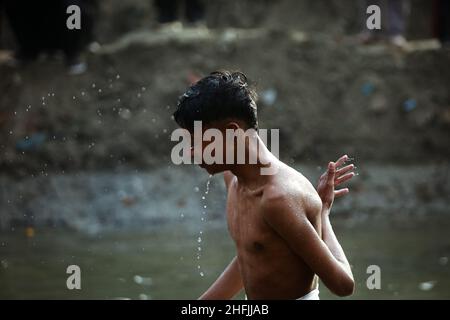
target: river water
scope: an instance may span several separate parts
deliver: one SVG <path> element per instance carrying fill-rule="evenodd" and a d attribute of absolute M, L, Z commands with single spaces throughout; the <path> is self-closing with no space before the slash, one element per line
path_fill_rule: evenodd
<path fill-rule="evenodd" d="M 54 299 L 188 299 L 197 298 L 220 273 L 234 255 L 234 248 L 223 222 L 208 221 L 201 226 L 203 230 L 201 264 L 205 276 L 200 276 L 197 269 L 198 230 L 187 226 L 181 221 L 162 224 L 144 231 L 129 231 L 106 232 L 92 235 L 76 232 L 66 232 L 54 228 L 34 230 L 34 234 L 27 229 L 19 228 L 0 234 L 0 299 Z M 383 215 L 374 216 L 355 223 L 352 219 L 338 217 L 334 218 L 335 231 L 352 265 L 357 285 L 355 293 L 350 299 L 450 299 L 450 238 L 448 234 L 450 220 L 447 215 L 431 214 L 426 216 L 405 216 L 401 218 Z M 81 268 L 81 290 L 68 290 L 66 286 L 66 267 L 74 263 Z M 371 265 L 379 265 L 381 273 L 381 289 L 368 290 L 366 283 L 368 277 L 367 268 Z M 321 284 L 321 299 L 337 299 Z M 237 298 L 243 298 L 242 292 Z"/>

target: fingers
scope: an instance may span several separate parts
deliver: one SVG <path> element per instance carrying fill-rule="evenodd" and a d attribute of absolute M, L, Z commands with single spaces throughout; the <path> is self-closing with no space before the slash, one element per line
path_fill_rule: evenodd
<path fill-rule="evenodd" d="M 353 164 L 349 164 L 351 165 L 348 165 L 337 170 L 336 172 L 336 176 L 340 176 L 350 171 L 351 171 L 356 168 Z"/>
<path fill-rule="evenodd" d="M 327 183 L 330 185 L 334 185 L 334 181 L 336 170 L 336 164 L 333 162 L 329 162 L 328 166 L 327 175 Z"/>
<path fill-rule="evenodd" d="M 345 189 L 335 190 L 334 192 L 334 196 L 337 198 L 349 193 L 349 189 L 347 188 L 343 188 Z"/>
<path fill-rule="evenodd" d="M 355 176 L 355 173 L 353 172 L 349 172 L 351 173 L 348 173 L 339 177 L 336 179 L 335 180 L 335 184 L 336 186 L 349 180 Z"/>
<path fill-rule="evenodd" d="M 341 168 L 338 168 L 342 166 L 347 162 L 352 160 L 354 160 L 347 155 L 343 155 L 335 162 L 329 162 L 327 171 L 319 179 L 325 179 L 329 185 L 338 185 L 350 179 L 356 175 L 352 172 L 349 172 L 357 168 L 352 164 L 347 165 Z M 333 179 L 333 181 L 330 180 Z"/>
<path fill-rule="evenodd" d="M 331 173 L 332 174 L 334 175 L 336 172 L 336 164 L 333 162 L 329 162 L 328 167 L 328 171 L 327 169 L 328 177 Z"/>
<path fill-rule="evenodd" d="M 330 162 L 328 166 L 327 175 L 328 184 L 333 183 L 334 187 L 347 181 L 354 177 L 356 173 L 350 172 L 356 168 L 353 164 L 347 165 L 341 168 L 346 162 L 353 160 L 352 158 L 348 157 L 348 155 L 343 155 L 334 163 Z M 345 195 L 349 193 L 349 188 L 342 188 L 344 189 L 334 190 L 334 197 L 340 197 Z M 333 177 L 333 182 L 329 182 L 331 177 Z"/>
<path fill-rule="evenodd" d="M 344 155 L 340 157 L 336 162 L 336 167 L 340 167 L 341 165 L 345 164 L 345 162 L 349 159 L 348 155 Z"/>

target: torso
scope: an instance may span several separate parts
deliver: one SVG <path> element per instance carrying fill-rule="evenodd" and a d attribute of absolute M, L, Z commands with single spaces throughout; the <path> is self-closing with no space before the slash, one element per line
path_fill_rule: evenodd
<path fill-rule="evenodd" d="M 236 176 L 228 186 L 227 211 L 228 228 L 237 248 L 237 255 L 246 293 L 249 299 L 296 299 L 308 293 L 317 286 L 317 278 L 309 267 L 303 262 L 301 258 L 292 251 L 288 245 L 265 221 L 262 215 L 263 198 L 265 190 L 268 186 L 286 189 L 286 194 L 295 198 L 294 200 L 304 207 L 307 217 L 319 234 L 321 234 L 321 224 L 320 213 L 308 212 L 308 201 L 317 201 L 317 195 L 314 188 L 305 177 L 293 169 L 283 165 L 277 174 L 270 177 L 269 183 L 257 190 L 253 191 L 246 190 L 239 185 Z"/>

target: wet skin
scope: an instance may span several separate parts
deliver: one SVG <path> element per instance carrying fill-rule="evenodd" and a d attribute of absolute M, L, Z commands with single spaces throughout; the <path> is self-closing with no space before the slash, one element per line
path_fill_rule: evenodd
<path fill-rule="evenodd" d="M 270 208 L 270 202 L 275 197 L 280 197 L 290 207 L 295 209 L 296 215 L 301 215 L 309 221 L 320 237 L 321 235 L 321 200 L 315 189 L 305 177 L 295 170 L 280 162 L 277 174 L 269 176 L 265 184 L 255 190 L 251 190 L 239 185 L 238 178 L 232 175 L 228 184 L 227 213 L 227 219 L 229 231 L 236 245 L 239 268 L 248 299 L 295 299 L 303 296 L 315 288 L 318 280 L 311 268 L 291 248 L 289 244 L 265 219 L 264 212 Z"/>
<path fill-rule="evenodd" d="M 327 171 L 320 177 L 317 191 L 302 174 L 278 160 L 258 138 L 245 146 L 245 155 L 258 154 L 258 163 L 201 165 L 210 174 L 224 172 L 224 178 L 227 190 L 227 220 L 229 232 L 235 243 L 237 255 L 200 299 L 230 299 L 244 287 L 248 299 L 298 299 L 315 288 L 319 277 L 332 292 L 340 296 L 352 294 L 355 286 L 350 266 L 332 228 L 329 217 L 334 198 L 348 193 L 348 188 L 336 190 L 335 187 L 353 177 L 353 164 L 339 169 L 349 158 L 345 155 L 335 163 L 330 161 Z M 270 164 L 272 175 L 262 175 L 261 168 Z M 238 124 L 230 122 L 227 127 L 240 128 Z M 223 155 L 227 154 L 228 146 L 226 146 Z M 208 143 L 204 141 L 202 151 Z"/>

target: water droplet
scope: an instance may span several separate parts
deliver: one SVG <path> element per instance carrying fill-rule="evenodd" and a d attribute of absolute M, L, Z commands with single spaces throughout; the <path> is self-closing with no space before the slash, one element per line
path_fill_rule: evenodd
<path fill-rule="evenodd" d="M 142 277 L 138 275 L 135 275 L 133 278 L 134 282 L 138 284 L 141 284 L 143 281 Z"/>
<path fill-rule="evenodd" d="M 202 241 L 201 237 L 198 237 L 197 242 L 199 243 L 203 242 Z"/>
<path fill-rule="evenodd" d="M 194 191 L 197 192 L 199 192 L 199 188 L 198 187 L 194 187 Z"/>
<path fill-rule="evenodd" d="M 200 272 L 200 276 L 203 277 L 204 275 L 204 273 L 202 272 Z"/>
<path fill-rule="evenodd" d="M 426 281 L 428 282 L 423 282 L 419 284 L 419 289 L 423 291 L 427 291 L 432 290 L 436 283 L 436 281 Z"/>
<path fill-rule="evenodd" d="M 140 294 L 139 295 L 139 299 L 142 300 L 148 300 L 151 298 L 147 295 L 142 293 Z"/>
<path fill-rule="evenodd" d="M 131 118 L 131 114 L 132 115 L 130 110 L 128 109 L 124 109 L 120 110 L 119 114 L 123 119 L 127 120 Z"/>
<path fill-rule="evenodd" d="M 139 275 L 135 275 L 133 278 L 134 282 L 141 285 L 148 286 L 152 285 L 153 281 L 151 277 L 143 277 Z"/>

